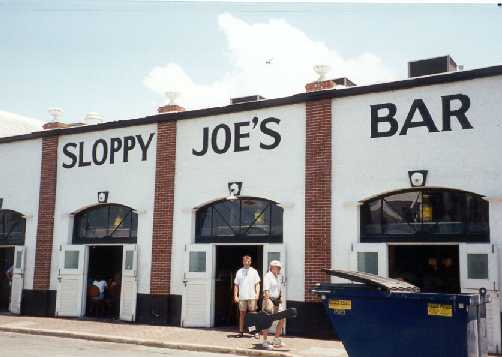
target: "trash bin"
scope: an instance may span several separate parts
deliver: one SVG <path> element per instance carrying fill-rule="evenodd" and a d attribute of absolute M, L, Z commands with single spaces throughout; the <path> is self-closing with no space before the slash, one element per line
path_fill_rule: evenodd
<path fill-rule="evenodd" d="M 351 280 L 361 284 L 318 284 L 313 291 L 319 294 L 331 321 L 332 325 L 350 357 L 487 357 L 487 344 L 486 335 L 483 331 L 482 313 L 484 308 L 484 298 L 476 294 L 454 294 L 420 293 L 418 288 L 410 284 L 398 280 L 383 278 L 372 274 L 339 270 L 325 270 L 328 274 Z"/>

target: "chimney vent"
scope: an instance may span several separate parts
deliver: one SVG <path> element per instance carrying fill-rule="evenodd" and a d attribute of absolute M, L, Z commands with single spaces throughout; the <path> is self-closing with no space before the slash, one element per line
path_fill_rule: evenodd
<path fill-rule="evenodd" d="M 176 104 L 175 103 L 176 99 L 180 96 L 180 93 L 175 91 L 166 91 L 165 94 L 169 101 L 167 105 L 162 106 L 158 108 L 158 113 L 163 114 L 161 113 L 165 113 L 182 112 L 186 109 Z"/>
<path fill-rule="evenodd" d="M 431 58 L 413 61 L 408 62 L 408 77 L 411 78 L 422 76 L 448 72 L 452 72 L 457 71 L 457 65 L 450 55 Z"/>

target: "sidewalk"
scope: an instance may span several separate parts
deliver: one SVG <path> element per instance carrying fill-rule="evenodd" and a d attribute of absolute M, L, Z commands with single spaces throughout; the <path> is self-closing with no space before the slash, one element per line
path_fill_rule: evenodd
<path fill-rule="evenodd" d="M 309 357 L 348 357 L 341 343 L 337 341 L 322 340 L 293 337 L 284 337 L 283 340 L 287 347 L 274 352 L 262 351 L 254 346 L 260 342 L 253 338 L 234 338 L 234 332 L 211 329 L 192 329 L 176 327 L 132 324 L 117 322 L 103 322 L 73 319 L 45 318 L 22 316 L 0 315 L 0 331 L 7 331 L 36 334 L 54 335 L 64 337 L 84 338 L 94 340 L 138 344 L 157 347 L 164 347 L 202 351 L 238 354 L 252 356 L 263 356 L 290 357 L 294 356 Z"/>

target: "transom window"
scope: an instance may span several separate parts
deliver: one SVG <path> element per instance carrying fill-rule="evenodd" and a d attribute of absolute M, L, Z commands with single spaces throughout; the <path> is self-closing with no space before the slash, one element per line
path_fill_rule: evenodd
<path fill-rule="evenodd" d="M 254 198 L 241 197 L 234 200 L 223 200 L 212 203 L 197 210 L 196 217 L 196 231 L 195 242 L 252 242 L 256 243 L 263 242 L 282 242 L 283 238 L 283 209 L 274 202 L 269 200 Z"/>
<path fill-rule="evenodd" d="M 134 243 L 137 239 L 137 227 L 138 223 L 137 214 L 132 208 L 125 206 L 113 204 L 114 205 L 101 205 L 89 208 L 75 215 L 74 233 L 73 238 L 74 243 L 89 243 L 112 242 Z"/>
<path fill-rule="evenodd" d="M 5 209 L 0 211 L 0 245 L 23 245 L 25 240 L 26 221 L 22 214 L 15 211 Z"/>
<path fill-rule="evenodd" d="M 361 242 L 390 241 L 429 241 L 489 242 L 489 212 L 488 203 L 479 195 L 465 191 L 438 189 L 422 189 L 401 191 L 381 196 L 364 202 L 361 208 Z"/>

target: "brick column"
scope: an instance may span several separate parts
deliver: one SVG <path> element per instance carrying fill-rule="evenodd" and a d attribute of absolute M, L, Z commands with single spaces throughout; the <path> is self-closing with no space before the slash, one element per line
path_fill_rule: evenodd
<path fill-rule="evenodd" d="M 50 277 L 53 240 L 54 216 L 56 196 L 57 160 L 58 136 L 53 136 L 47 136 L 42 138 L 42 154 L 38 217 L 36 243 L 35 264 L 33 290 L 50 290 Z"/>
<path fill-rule="evenodd" d="M 331 264 L 331 176 L 332 148 L 332 120 L 331 99 L 311 101 L 306 102 L 306 125 L 305 212 L 305 302 L 318 302 L 318 297 L 310 292 L 316 283 L 329 280 L 326 274 L 320 271 L 324 268 L 330 268 Z M 307 91 L 314 91 L 328 89 L 335 87 L 333 81 L 311 83 L 306 86 Z"/>
<path fill-rule="evenodd" d="M 171 257 L 172 249 L 173 214 L 174 198 L 175 163 L 176 163 L 176 121 L 171 122 L 162 122 L 158 123 L 156 158 L 155 193 L 153 220 L 152 255 L 151 281 L 150 292 L 153 295 L 168 295 L 170 291 Z"/>

